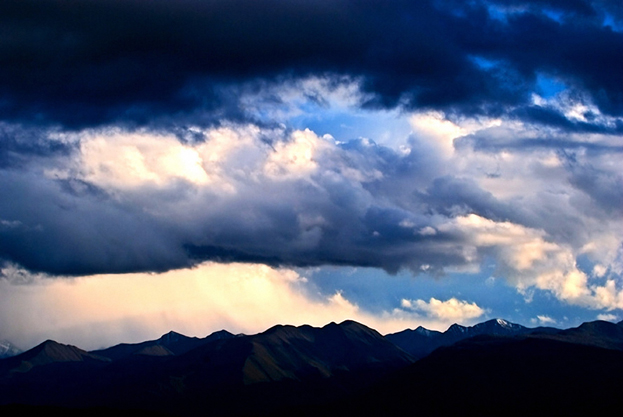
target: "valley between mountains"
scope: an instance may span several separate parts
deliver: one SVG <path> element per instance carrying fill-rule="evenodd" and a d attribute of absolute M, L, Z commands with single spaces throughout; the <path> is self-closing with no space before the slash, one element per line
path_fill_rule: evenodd
<path fill-rule="evenodd" d="M 4 415 L 44 415 L 61 410 L 66 416 L 81 415 L 258 416 L 315 415 L 449 415 L 453 413 L 487 415 L 605 415 L 614 407 L 623 406 L 620 390 L 623 380 L 623 323 L 596 321 L 566 330 L 544 327 L 530 329 L 498 318 L 470 327 L 453 325 L 445 332 L 430 331 L 421 327 L 383 336 L 375 330 L 353 321 L 329 324 L 321 328 L 306 326 L 275 326 L 257 335 L 235 335 L 222 329 L 204 338 L 188 337 L 171 331 L 158 339 L 135 344 L 123 344 L 91 352 L 49 340 L 27 351 L 0 360 L 0 409 Z"/>

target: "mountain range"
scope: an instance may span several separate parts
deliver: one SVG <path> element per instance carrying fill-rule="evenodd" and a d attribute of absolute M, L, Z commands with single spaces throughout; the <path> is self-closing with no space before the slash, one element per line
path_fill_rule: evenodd
<path fill-rule="evenodd" d="M 432 331 L 420 326 L 414 330 L 407 329 L 397 333 L 389 334 L 385 336 L 388 340 L 400 347 L 417 359 L 423 358 L 438 348 L 444 346 L 449 346 L 462 340 L 481 335 L 502 336 L 517 336 L 535 333 L 558 333 L 558 329 L 547 327 L 529 328 L 500 319 L 494 319 L 469 327 L 454 324 L 445 332 Z"/>
<path fill-rule="evenodd" d="M 0 409 L 11 410 L 21 406 L 19 414 L 42 415 L 54 407 L 64 410 L 98 410 L 105 415 L 118 415 L 126 410 L 182 416 L 303 415 L 373 414 L 396 415 L 406 412 L 423 415 L 475 412 L 481 415 L 515 415 L 545 411 L 550 413 L 598 410 L 622 402 L 616 392 L 623 376 L 623 323 L 595 321 L 571 329 L 529 328 L 500 319 L 495 319 L 469 327 L 453 325 L 445 333 L 420 328 L 383 336 L 373 329 L 353 321 L 329 324 L 323 327 L 278 325 L 256 335 L 235 335 L 223 330 L 203 338 L 189 337 L 171 331 L 158 339 L 135 344 L 123 344 L 91 352 L 49 340 L 25 352 L 0 360 Z M 566 392 L 574 393 L 574 397 L 564 400 Z"/>

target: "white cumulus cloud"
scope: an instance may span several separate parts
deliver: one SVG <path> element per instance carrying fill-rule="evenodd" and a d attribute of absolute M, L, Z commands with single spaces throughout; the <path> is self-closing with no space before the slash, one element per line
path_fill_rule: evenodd
<path fill-rule="evenodd" d="M 466 301 L 460 300 L 453 298 L 443 301 L 431 297 L 429 301 L 419 299 L 417 300 L 402 299 L 401 304 L 402 310 L 423 315 L 429 318 L 440 320 L 453 323 L 461 322 L 462 323 L 480 317 L 485 314 L 485 310 L 474 303 L 470 303 Z"/>

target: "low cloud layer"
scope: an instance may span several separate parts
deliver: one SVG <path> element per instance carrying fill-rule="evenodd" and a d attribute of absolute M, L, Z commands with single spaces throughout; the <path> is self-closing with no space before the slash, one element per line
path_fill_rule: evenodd
<path fill-rule="evenodd" d="M 470 323 L 478 307 L 453 299 L 444 303 L 431 301 L 432 313 L 421 311 L 416 315 L 409 311 L 396 311 L 373 314 L 344 297 L 340 291 L 327 295 L 316 294 L 305 278 L 292 270 L 271 268 L 264 265 L 204 263 L 192 269 L 184 269 L 158 274 L 101 275 L 84 278 L 52 280 L 44 275 L 34 275 L 16 268 L 6 268 L 2 271 L 14 281 L 0 280 L 0 334 L 22 348 L 29 348 L 49 338 L 65 343 L 71 343 L 86 349 L 95 349 L 123 342 L 138 342 L 157 338 L 172 329 L 190 336 L 204 337 L 209 333 L 224 328 L 231 332 L 253 334 L 278 324 L 322 326 L 332 321 L 355 320 L 372 327 L 385 334 L 421 324 L 433 329 L 444 330 L 454 322 Z M 435 302 L 446 308 L 468 310 L 466 314 L 443 314 Z"/>

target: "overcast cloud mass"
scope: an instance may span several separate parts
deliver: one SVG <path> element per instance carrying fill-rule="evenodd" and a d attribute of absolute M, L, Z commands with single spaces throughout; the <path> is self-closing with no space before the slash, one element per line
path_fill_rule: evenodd
<path fill-rule="evenodd" d="M 620 320 L 623 298 L 623 5 L 619 0 L 448 1 L 262 0 L 5 0 L 0 3 L 0 311 L 0 337 L 28 343 L 56 334 L 94 347 L 175 329 L 201 334 L 223 327 L 253 333 L 280 321 L 322 323 L 352 317 L 387 331 L 424 324 L 440 329 L 454 322 L 469 323 L 501 315 L 528 325 L 573 323 L 582 318 Z M 177 287 L 181 298 L 203 292 L 207 298 L 177 304 L 153 289 L 169 294 Z M 83 307 L 97 296 L 114 298 L 93 315 Z M 109 281 L 129 298 L 121 300 L 91 283 Z M 235 293 L 246 294 L 254 301 L 236 306 Z M 262 291 L 242 278 L 263 277 Z M 68 317 L 84 316 L 79 324 Z"/>

